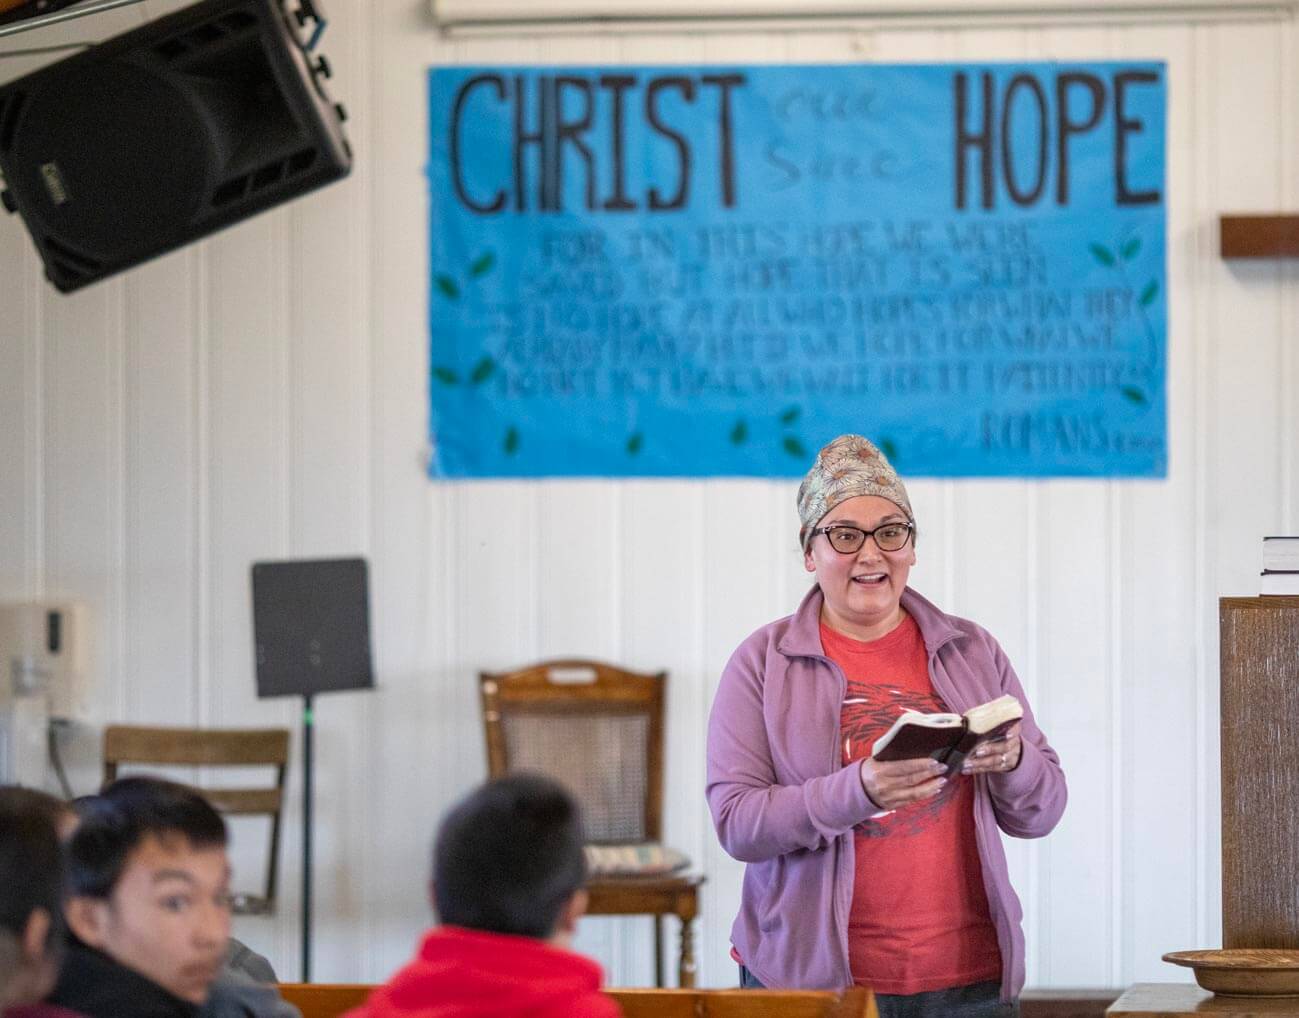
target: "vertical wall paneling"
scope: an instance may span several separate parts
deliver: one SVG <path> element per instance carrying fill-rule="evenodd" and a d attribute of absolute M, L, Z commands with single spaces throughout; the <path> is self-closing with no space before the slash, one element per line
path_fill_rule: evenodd
<path fill-rule="evenodd" d="M 705 713 L 701 708 L 706 678 L 700 645 L 688 636 L 698 631 L 703 605 L 699 566 L 706 554 L 701 531 L 702 511 L 691 485 L 682 482 L 653 480 L 627 484 L 619 550 L 624 589 L 621 604 L 622 657 L 631 667 L 648 671 L 662 669 L 668 672 L 664 752 L 665 767 L 663 817 L 665 841 L 698 862 L 712 833 L 699 795 L 691 793 L 705 785 L 703 758 L 698 748 L 704 744 Z M 624 953 L 632 945 L 642 948 L 638 959 L 623 961 L 637 980 L 652 981 L 652 956 L 647 937 L 625 937 Z M 659 620 L 660 634 L 648 632 L 642 622 L 651 616 Z M 671 577 L 672 593 L 667 598 L 655 577 Z M 675 942 L 677 934 L 673 921 L 667 921 L 669 939 Z M 648 934 L 648 919 L 634 924 Z"/>
<path fill-rule="evenodd" d="M 18 222 L 8 222 L 0 232 L 0 279 L 5 280 L 6 327 L 4 341 L 0 343 L 0 407 L 6 427 L 0 427 L 0 459 L 9 482 L 0 487 L 0 598 L 17 599 L 35 595 L 42 571 L 41 506 L 42 478 L 40 470 L 42 437 L 40 426 L 42 411 L 40 304 L 35 257 L 28 237 Z"/>
<path fill-rule="evenodd" d="M 771 481 L 725 480 L 703 482 L 705 555 L 703 619 L 708 629 L 705 644 L 706 690 L 704 720 L 722 670 L 736 646 L 758 626 L 793 612 L 806 588 L 798 564 L 796 515 L 792 512 L 795 484 Z M 702 862 L 709 879 L 701 896 L 702 915 L 699 960 L 701 985 L 735 985 L 736 967 L 729 955 L 731 922 L 738 910 L 741 866 L 722 852 L 712 831 L 711 818 L 705 815 L 709 833 Z M 680 55 L 670 62 L 697 60 L 705 64 L 766 63 L 789 60 L 789 45 L 783 33 L 710 33 L 695 39 L 677 38 L 671 47 Z"/>
<path fill-rule="evenodd" d="M 1122 869 L 1125 883 L 1122 920 L 1127 936 L 1124 974 L 1129 981 L 1169 979 L 1168 967 L 1147 944 L 1202 943 L 1197 926 L 1197 854 L 1201 852 L 1194 786 L 1183 777 L 1195 774 L 1203 751 L 1186 733 L 1197 732 L 1195 631 L 1197 626 L 1195 445 L 1198 414 L 1195 388 L 1198 330 L 1192 285 L 1170 295 L 1168 377 L 1170 472 L 1166 481 L 1137 483 L 1122 491 L 1128 512 L 1121 526 L 1127 561 L 1148 557 L 1165 563 L 1161 571 L 1123 569 L 1127 662 L 1127 677 L 1122 704 L 1127 766 L 1121 780 L 1126 793 Z M 1156 52 L 1166 58 L 1169 95 L 1183 98 L 1169 104 L 1167 201 L 1169 223 L 1168 278 L 1189 280 L 1202 269 L 1197 265 L 1192 97 L 1196 88 L 1193 29 L 1169 25 L 1122 35 L 1122 58 L 1140 58 Z M 1168 843 L 1156 855 L 1141 850 L 1164 833 Z M 1161 734 L 1151 739 L 1152 724 Z"/>
<path fill-rule="evenodd" d="M 1283 339 L 1279 352 L 1280 369 L 1277 374 L 1279 428 L 1276 467 L 1280 488 L 1280 495 L 1276 518 L 1270 522 L 1276 532 L 1290 533 L 1296 505 L 1294 497 L 1299 478 L 1294 459 L 1296 453 L 1295 432 L 1299 422 L 1295 414 L 1299 401 L 1296 396 L 1295 380 L 1299 359 L 1295 354 L 1295 344 L 1284 339 L 1294 336 L 1299 317 L 1296 313 L 1299 273 L 1293 264 L 1283 262 L 1281 266 L 1283 285 L 1280 330 Z M 1296 157 L 1296 144 L 1299 134 L 1294 119 L 1299 109 L 1293 93 L 1299 84 L 1299 76 L 1290 58 L 1294 49 L 1294 23 L 1275 34 L 1279 76 L 1279 108 L 1277 148 L 1277 173 L 1280 207 L 1293 208 L 1299 197 L 1299 187 L 1293 178 L 1299 161 Z"/>
<path fill-rule="evenodd" d="M 256 700 L 253 663 L 249 568 L 254 560 L 282 558 L 288 553 L 289 420 L 287 412 L 286 210 L 278 210 L 226 230 L 204 243 L 208 397 L 207 511 L 209 524 L 206 601 L 209 621 L 208 678 L 199 720 L 211 726 L 290 724 L 296 732 L 298 713 L 288 701 Z M 239 921 L 235 933 L 258 951 L 273 951 L 278 969 L 297 972 L 298 953 L 283 957 L 284 939 L 275 935 L 278 927 L 290 927 L 300 900 L 301 827 L 298 822 L 301 780 L 300 756 L 290 770 L 290 802 L 280 864 L 282 914 L 274 918 Z M 251 820 L 234 827 L 232 865 L 239 876 L 256 872 L 266 849 L 250 835 L 257 828 Z"/>
<path fill-rule="evenodd" d="M 702 529 L 702 599 L 701 614 L 704 667 L 703 696 L 697 701 L 704 723 L 721 673 L 738 644 L 759 626 L 794 611 L 796 604 L 778 604 L 769 589 L 771 546 L 779 541 L 784 555 L 797 555 L 797 525 L 789 511 L 773 512 L 764 481 L 722 480 L 703 482 Z M 708 817 L 701 864 L 709 879 L 701 895 L 700 985 L 734 985 L 735 966 L 729 956 L 730 924 L 738 910 L 741 865 L 724 853 L 718 844 Z"/>
<path fill-rule="evenodd" d="M 125 375 L 121 401 L 125 412 L 125 510 L 124 529 L 128 568 L 124 569 L 126 641 L 123 654 L 130 717 L 158 724 L 194 723 L 199 715 L 191 664 L 195 637 L 190 601 L 195 582 L 194 569 L 196 492 L 193 487 L 194 409 L 193 365 L 197 358 L 192 311 L 192 263 L 188 253 L 175 253 L 148 265 L 125 279 Z"/>
<path fill-rule="evenodd" d="M 381 17 L 374 3 L 362 5 L 369 28 L 368 104 L 354 108 L 349 130 L 355 146 L 368 145 L 367 217 L 371 240 L 369 273 L 369 484 L 374 633 L 379 686 L 369 705 L 372 734 L 366 779 L 369 826 L 372 863 L 365 876 L 368 978 L 381 978 L 410 955 L 418 932 L 429 924 L 430 910 L 424 891 L 430 836 L 437 816 L 459 789 L 450 786 L 462 764 L 445 743 L 455 728 L 477 722 L 471 717 L 446 718 L 438 709 L 438 696 L 453 683 L 469 681 L 468 671 L 455 656 L 453 636 L 463 616 L 456 606 L 467 603 L 456 583 L 451 557 L 455 548 L 450 486 L 427 481 L 428 309 L 427 303 L 429 196 L 424 170 L 427 158 L 425 71 L 430 64 L 452 62 L 452 49 L 429 32 L 426 9 L 417 3 L 389 6 Z"/>
<path fill-rule="evenodd" d="M 210 378 L 211 354 L 206 247 L 197 244 L 185 253 L 190 290 L 188 330 L 194 338 L 194 348 L 190 361 L 189 388 L 193 395 L 188 426 L 191 434 L 188 461 L 181 477 L 188 481 L 193 493 L 192 512 L 193 526 L 188 556 L 193 568 L 188 591 L 180 595 L 189 612 L 189 627 L 192 634 L 189 657 L 188 682 L 192 685 L 194 698 L 188 723 L 199 725 L 207 723 L 207 705 L 210 700 L 212 673 L 211 554 L 211 528 L 210 469 L 211 463 Z"/>
<path fill-rule="evenodd" d="M 439 64 L 670 63 L 1159 59 L 1168 62 L 1169 477 L 1157 480 L 914 480 L 910 488 L 920 527 L 914 585 L 937 602 L 986 626 L 1005 647 L 1069 776 L 1071 807 L 1051 839 L 1006 844 L 1025 912 L 1030 985 L 1065 987 L 1180 978 L 1158 959 L 1164 951 L 1219 942 L 1217 596 L 1256 592 L 1259 536 L 1299 524 L 1299 365 L 1292 334 L 1299 319 L 1299 269 L 1274 263 L 1224 263 L 1216 256 L 1216 215 L 1293 206 L 1299 45 L 1291 14 L 1114 20 L 828 21 L 759 25 L 556 26 L 540 32 L 438 33 L 422 4 L 358 0 L 334 11 L 325 44 L 357 157 L 352 178 L 72 297 L 52 292 L 17 219 L 0 227 L 0 597 L 68 596 L 88 605 L 91 679 L 69 753 L 76 792 L 94 788 L 103 723 L 298 724 L 296 703 L 257 701 L 253 681 L 247 568 L 257 558 L 364 554 L 370 559 L 377 691 L 323 698 L 318 705 L 317 978 L 379 980 L 406 958 L 430 915 L 424 892 L 430 838 L 441 812 L 485 773 L 474 673 L 549 656 L 582 654 L 670 672 L 665 834 L 708 874 L 696 933 L 701 984 L 735 983 L 728 947 L 742 868 L 718 847 L 702 794 L 707 713 L 728 655 L 753 628 L 791 612 L 809 584 L 796 545 L 795 480 L 443 482 L 426 479 L 430 325 L 455 309 L 428 304 L 428 226 L 442 196 L 427 193 L 426 69 Z M 295 743 L 290 812 L 281 861 L 282 914 L 238 923 L 236 931 L 292 979 L 298 970 L 300 749 Z M 651 974 L 648 919 L 590 920 L 578 940 L 619 983 L 645 983 Z M 263 844 L 236 831 L 240 873 L 260 868 Z M 174 8 L 169 0 L 148 0 L 128 23 Z"/>
<path fill-rule="evenodd" d="M 964 598 L 959 612 L 988 627 L 1003 645 L 1020 676 L 1031 703 L 1036 703 L 1036 632 L 1039 590 L 1036 586 L 1036 504 L 1032 485 L 1002 486 L 996 498 L 1001 506 L 980 510 L 980 500 L 967 501 L 964 484 L 956 488 L 955 510 L 958 528 L 958 547 L 968 542 L 984 543 L 982 532 L 986 527 L 991 555 L 999 557 L 1014 551 L 1014 565 L 1000 570 L 1004 594 L 1010 599 L 1006 606 L 1018 621 L 1023 639 L 1017 639 L 1015 630 L 1005 631 L 994 615 L 987 614 L 984 603 L 991 588 L 987 581 L 994 571 L 980 566 L 982 550 L 971 563 L 966 557 L 973 549 L 958 551 L 955 603 Z M 1034 32 L 1022 26 L 1012 25 L 949 34 L 944 59 L 1036 60 L 1037 56 L 1032 50 Z M 1041 843 L 1004 839 L 1011 877 L 1024 906 L 1024 928 L 1029 934 L 1039 928 L 1040 894 L 1034 893 L 1040 881 L 1038 866 Z M 1026 938 L 1026 972 L 1030 983 L 1041 983 L 1039 954 L 1040 938 Z M 1016 534 L 1016 545 L 1009 544 L 1011 533 Z"/>
<path fill-rule="evenodd" d="M 706 704 L 712 685 L 701 637 L 705 607 L 703 565 L 709 553 L 705 540 L 702 484 L 658 479 L 628 483 L 623 489 L 618 544 L 621 582 L 620 647 L 625 663 L 640 670 L 667 670 L 668 680 L 664 745 L 663 830 L 665 841 L 701 865 L 713 832 L 701 797 L 688 791 L 702 788 L 705 781 L 702 747 L 705 739 Z M 652 980 L 652 951 L 648 946 L 649 920 L 637 920 L 622 944 L 621 970 L 640 982 Z M 666 38 L 648 33 L 618 39 L 610 58 L 628 64 L 655 64 L 669 48 Z M 697 42 L 677 38 L 671 46 L 679 60 L 700 59 Z M 668 952 L 675 950 L 678 934 L 673 920 L 665 921 Z M 707 918 L 695 921 L 696 946 L 703 945 L 702 924 Z M 657 631 L 648 630 L 643 623 L 650 618 L 661 620 Z M 668 578 L 670 593 L 666 598 L 658 578 Z M 628 957 L 639 950 L 639 958 Z"/>
<path fill-rule="evenodd" d="M 1258 264 L 1219 262 L 1214 290 L 1217 297 L 1213 370 L 1219 427 L 1214 430 L 1210 464 L 1216 476 L 1210 487 L 1210 510 L 1218 521 L 1239 520 L 1238 526 L 1224 527 L 1213 548 L 1220 593 L 1257 591 L 1259 534 L 1266 533 L 1278 501 L 1279 485 L 1276 468 L 1279 360 L 1281 295 L 1278 264 L 1266 261 Z M 1281 113 L 1278 32 L 1269 25 L 1220 26 L 1213 35 L 1217 71 L 1214 75 L 1213 113 L 1216 196 L 1220 206 L 1246 210 L 1276 207 L 1280 199 L 1276 124 Z M 1245 50 L 1254 54 L 1251 60 L 1237 63 L 1232 56 Z M 1245 104 L 1252 106 L 1253 116 L 1232 115 Z M 1239 411 L 1247 402 L 1258 407 L 1255 413 L 1244 415 Z M 1267 158 L 1248 157 L 1249 152 L 1269 154 Z M 1230 486 L 1215 481 L 1230 476 Z M 1250 492 L 1252 497 L 1241 499 L 1237 492 Z"/>
<path fill-rule="evenodd" d="M 364 295 L 369 254 L 363 204 L 370 151 L 352 131 L 356 157 L 351 177 L 287 208 L 288 383 L 286 388 L 289 425 L 287 554 L 305 558 L 363 555 L 368 551 L 366 466 L 368 442 L 365 411 L 369 383 Z M 354 692 L 321 697 L 317 702 L 316 828 L 315 891 L 320 922 L 313 966 L 324 972 L 346 967 L 364 950 L 362 876 L 367 865 L 370 840 L 363 819 L 367 789 L 357 776 L 365 773 L 370 696 Z M 341 69 L 329 84 L 351 110 L 365 109 L 364 75 L 365 13 L 354 4 L 332 11 L 325 42 L 330 62 Z M 339 249 L 352 253 L 350 259 L 337 258 Z"/>
<path fill-rule="evenodd" d="M 695 867 L 715 878 L 706 861 L 716 843 L 704 798 L 688 791 L 705 787 L 704 752 L 708 706 L 718 673 L 707 655 L 704 633 L 710 621 L 705 564 L 713 553 L 706 525 L 707 483 L 649 480 L 629 485 L 624 498 L 622 541 L 624 605 L 622 627 L 624 654 L 637 668 L 665 668 L 669 674 L 665 737 L 664 840 L 689 856 Z M 705 62 L 708 58 L 698 37 L 657 35 L 652 31 L 620 39 L 616 58 L 630 64 Z M 718 979 L 717 960 L 709 948 L 723 936 L 707 903 L 712 887 L 706 884 L 701 894 L 701 916 L 693 923 L 699 979 Z M 624 938 L 621 970 L 640 982 L 652 980 L 652 952 L 634 927 Z M 676 921 L 666 920 L 665 927 L 667 958 L 672 959 L 679 943 Z M 650 617 L 663 619 L 657 632 L 646 632 L 643 622 Z M 750 512 L 748 504 L 735 506 L 736 513 Z M 629 951 L 642 950 L 640 959 L 628 958 Z M 669 983 L 676 978 L 669 964 Z M 644 930 L 648 919 L 635 923 Z"/>
<path fill-rule="evenodd" d="M 1209 514 L 1210 440 L 1217 415 L 1211 397 L 1212 337 L 1216 334 L 1217 298 L 1206 272 L 1217 244 L 1217 230 L 1209 224 L 1217 206 L 1216 181 L 1213 173 L 1195 173 L 1191 236 L 1195 269 L 1194 286 L 1191 292 L 1192 320 L 1183 333 L 1193 344 L 1195 395 L 1192 411 L 1194 426 L 1193 472 L 1195 495 L 1192 512 L 1195 537 L 1195 693 L 1196 745 L 1205 749 L 1195 759 L 1196 830 L 1208 833 L 1206 850 L 1196 858 L 1197 943 L 1220 936 L 1215 905 L 1220 844 L 1216 844 L 1217 799 L 1212 788 L 1216 785 L 1217 710 L 1215 673 L 1217 621 L 1215 609 L 1210 608 L 1211 592 L 1216 590 L 1216 573 L 1210 558 Z M 1193 30 L 1193 54 L 1188 102 L 1192 107 L 1194 165 L 1205 166 L 1218 141 L 1211 118 L 1215 92 L 1207 83 L 1213 81 L 1217 66 L 1211 49 L 1212 32 L 1202 28 Z"/>
<path fill-rule="evenodd" d="M 354 422 L 357 460 L 352 481 L 358 489 L 354 537 L 369 553 L 372 521 L 373 486 L 369 484 L 372 466 L 370 434 L 373 381 L 371 370 L 373 347 L 370 325 L 370 298 L 374 282 L 374 255 L 369 200 L 374 175 L 371 160 L 375 147 L 374 121 L 368 117 L 359 130 L 353 129 L 353 172 L 356 182 L 350 192 L 348 209 L 357 259 L 350 278 L 355 307 L 349 321 L 351 343 L 356 352 L 355 369 L 363 381 L 356 383 Z M 354 925 L 366 971 L 373 965 L 373 934 L 369 902 L 369 875 L 382 858 L 375 850 L 369 833 L 377 828 L 368 785 L 353 779 L 348 783 L 357 790 L 352 801 L 360 807 L 350 821 L 358 847 L 344 863 L 359 868 L 353 875 L 360 901 L 359 916 Z M 353 7 L 347 25 L 350 64 L 345 84 L 347 97 L 354 110 L 368 111 L 373 107 L 371 70 L 374 41 L 373 21 L 364 7 Z M 367 696 L 360 708 L 360 750 L 353 758 L 353 772 L 367 774 L 375 739 L 372 700 Z M 374 666 L 382 675 L 382 661 Z M 376 580 L 371 569 L 372 592 Z"/>
<path fill-rule="evenodd" d="M 1294 533 L 1299 526 L 1299 465 L 1295 462 L 1299 454 L 1299 440 L 1295 437 L 1299 429 L 1299 356 L 1296 352 L 1294 342 L 1285 345 L 1288 368 L 1286 376 L 1286 417 L 1283 422 L 1282 441 L 1286 457 L 1284 469 L 1289 482 L 1284 505 L 1284 517 L 1277 523 L 1284 533 Z M 1283 58 L 1288 77 L 1285 92 L 1292 116 L 1295 110 L 1293 91 L 1297 77 L 1295 61 L 1299 48 L 1299 33 L 1293 21 L 1286 25 L 1284 33 L 1285 47 Z M 1299 162 L 1299 155 L 1296 151 L 1298 130 L 1291 124 L 1286 151 L 1290 158 L 1283 176 L 1283 185 L 1287 199 L 1292 202 L 1299 201 L 1294 174 Z M 1289 295 L 1290 305 L 1289 325 L 1292 330 L 1299 321 L 1299 286 L 1292 271 Z"/>
<path fill-rule="evenodd" d="M 1206 555 L 1212 571 L 1201 601 L 1207 657 L 1218 655 L 1218 634 L 1213 600 L 1219 595 L 1258 591 L 1259 536 L 1273 527 L 1280 493 L 1277 474 L 1279 346 L 1291 338 L 1280 335 L 1281 274 L 1276 263 L 1243 266 L 1220 262 L 1212 268 L 1212 312 L 1209 365 L 1211 413 L 1205 462 Z M 1276 121 L 1280 113 L 1277 29 L 1266 25 L 1232 25 L 1207 33 L 1214 87 L 1209 97 L 1213 196 L 1218 207 L 1250 210 L 1279 202 Z M 1208 762 L 1206 814 L 1200 822 L 1212 832 L 1216 844 L 1218 808 L 1217 754 L 1217 669 L 1209 664 L 1203 744 Z M 1218 855 L 1206 861 L 1213 910 L 1209 935 L 1220 937 Z M 1268 153 L 1266 158 L 1249 158 L 1249 151 Z M 1253 59 L 1241 62 L 1237 54 L 1248 51 Z M 1251 115 L 1239 115 L 1247 103 Z"/>
<path fill-rule="evenodd" d="M 41 468 L 44 475 L 45 506 L 43 594 L 77 598 L 89 608 L 87 658 L 99 681 L 88 687 L 75 706 L 79 718 L 93 720 L 121 715 L 125 698 L 120 653 L 121 606 L 117 584 L 120 577 L 120 444 L 118 383 L 121 372 L 120 280 L 65 298 L 46 288 L 41 293 L 44 323 L 42 376 L 48 381 L 40 425 L 45 431 Z M 81 729 L 89 737 L 71 745 L 70 777 L 82 788 L 98 779 L 98 767 L 92 727 Z"/>

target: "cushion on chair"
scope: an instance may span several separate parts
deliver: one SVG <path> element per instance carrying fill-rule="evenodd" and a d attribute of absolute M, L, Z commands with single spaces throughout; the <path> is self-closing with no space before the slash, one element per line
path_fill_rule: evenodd
<path fill-rule="evenodd" d="M 592 877 L 610 876 L 661 875 L 689 867 L 690 860 L 682 853 L 657 843 L 641 842 L 624 844 L 587 844 L 585 850 L 589 872 Z"/>

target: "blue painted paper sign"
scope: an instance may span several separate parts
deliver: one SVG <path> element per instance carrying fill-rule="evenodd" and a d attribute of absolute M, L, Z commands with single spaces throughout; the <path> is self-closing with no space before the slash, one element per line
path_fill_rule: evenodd
<path fill-rule="evenodd" d="M 692 67 L 523 67 L 435 69 L 429 72 L 431 228 L 430 355 L 432 475 L 445 477 L 632 476 L 800 476 L 821 443 L 850 430 L 876 440 L 906 476 L 1162 476 L 1166 474 L 1165 66 L 1155 63 Z"/>

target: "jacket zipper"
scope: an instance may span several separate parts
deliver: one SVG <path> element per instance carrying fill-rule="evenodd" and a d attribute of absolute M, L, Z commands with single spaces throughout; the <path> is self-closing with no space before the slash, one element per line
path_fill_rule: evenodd
<path fill-rule="evenodd" d="M 851 908 L 851 897 L 852 881 L 844 879 L 845 866 L 850 872 L 855 863 L 855 845 L 852 828 L 838 838 L 843 841 L 842 851 L 838 853 L 845 862 L 835 866 L 834 913 L 835 931 L 840 949 L 840 962 L 843 974 L 845 987 L 852 987 L 854 983 L 848 953 L 846 923 L 847 913 Z M 821 656 L 820 660 L 830 667 L 838 679 L 839 685 L 838 703 L 840 715 L 846 694 L 846 677 L 840 667 L 828 657 Z M 833 774 L 839 767 L 841 717 L 833 732 L 829 774 Z M 848 889 L 845 895 L 842 889 L 845 885 Z"/>
<path fill-rule="evenodd" d="M 1001 895 L 991 895 L 988 888 L 987 871 L 988 848 L 981 801 L 990 795 L 985 784 L 976 784 L 973 820 L 976 828 L 976 844 L 978 848 L 982 881 L 990 912 L 996 911 L 992 918 L 1002 960 L 1001 995 L 1005 996 L 1015 964 L 1013 953 L 1014 938 L 1009 929 L 1005 905 Z M 948 706 L 954 706 L 938 686 L 935 667 L 938 651 L 937 646 L 929 658 L 929 671 L 931 683 Z M 950 639 L 939 645 L 945 645 Z"/>

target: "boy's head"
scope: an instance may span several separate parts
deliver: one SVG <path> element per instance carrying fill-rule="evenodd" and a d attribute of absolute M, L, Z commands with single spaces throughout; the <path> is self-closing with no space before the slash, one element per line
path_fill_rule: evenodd
<path fill-rule="evenodd" d="M 566 942 L 585 906 L 586 869 L 580 813 L 576 803 L 560 785 L 539 775 L 517 774 L 489 781 L 452 808 L 441 823 L 436 839 L 433 864 L 433 898 L 441 923 L 476 929 Z"/>
<path fill-rule="evenodd" d="M 8 1006 L 35 1003 L 48 995 L 57 975 L 62 943 L 62 922 L 63 864 L 56 825 L 61 803 L 47 794 L 12 785 L 0 787 L 0 1012 Z"/>
<path fill-rule="evenodd" d="M 229 867 L 225 850 L 227 839 L 225 823 L 205 799 L 185 786 L 154 778 L 134 777 L 113 782 L 101 795 L 77 802 L 80 822 L 68 846 L 70 897 L 66 908 L 69 927 L 78 938 L 183 1000 L 202 1004 L 221 965 L 230 933 Z"/>

